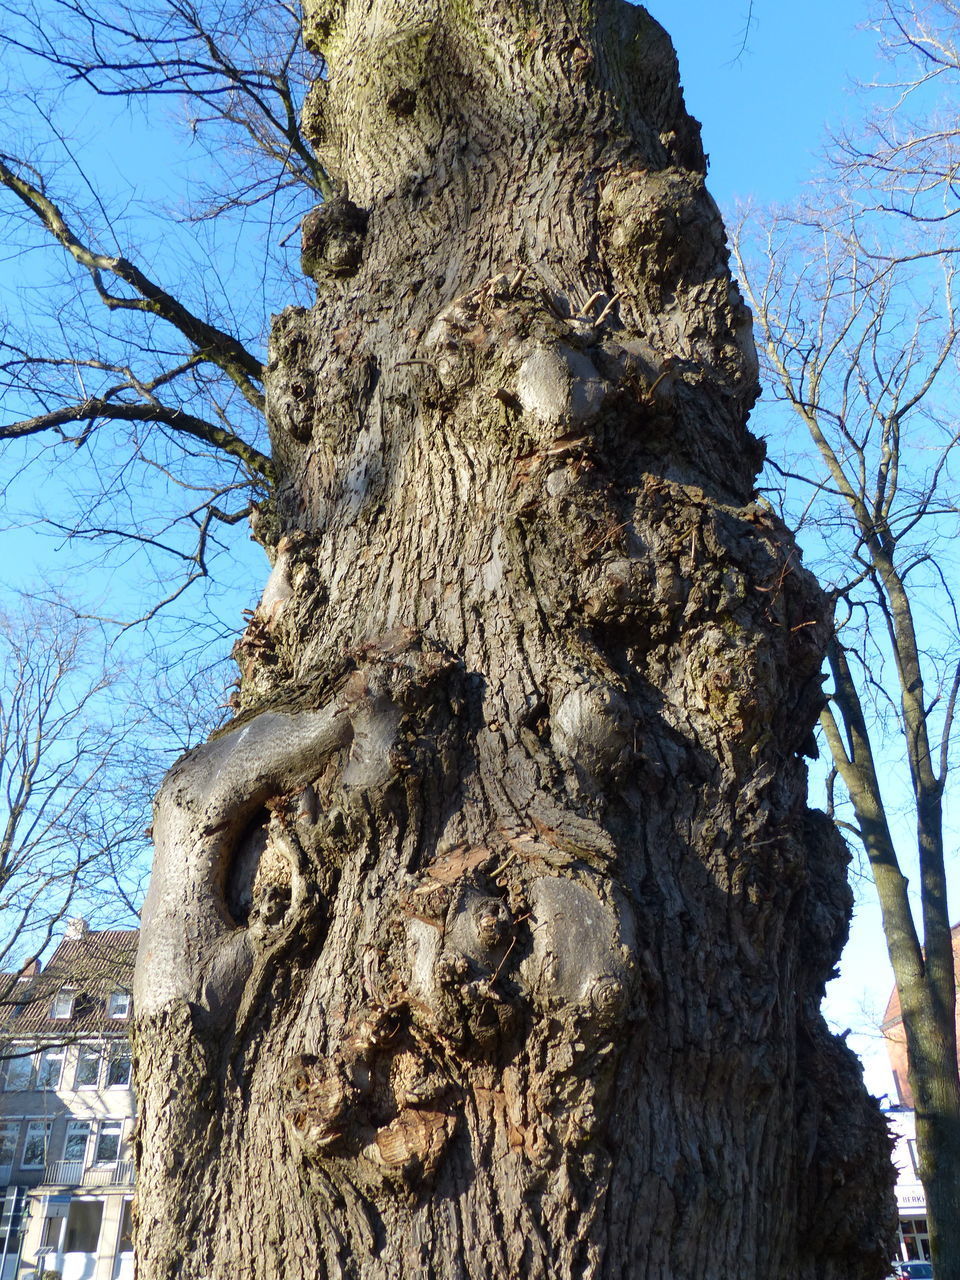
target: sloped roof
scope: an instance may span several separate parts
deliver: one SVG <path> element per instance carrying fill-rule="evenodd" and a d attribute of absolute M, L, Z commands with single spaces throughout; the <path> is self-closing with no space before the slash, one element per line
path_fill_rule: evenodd
<path fill-rule="evenodd" d="M 86 931 L 82 935 L 63 937 L 43 972 L 33 975 L 26 975 L 19 980 L 10 999 L 12 1005 L 4 1022 L 3 1033 L 6 1037 L 33 1036 L 74 1036 L 78 1034 L 99 1034 L 111 1030 L 127 1030 L 127 1020 L 107 1017 L 107 1001 L 111 991 L 131 991 L 139 932 L 135 930 Z M 50 1018 L 52 998 L 63 990 L 76 992 L 71 1018 Z"/>

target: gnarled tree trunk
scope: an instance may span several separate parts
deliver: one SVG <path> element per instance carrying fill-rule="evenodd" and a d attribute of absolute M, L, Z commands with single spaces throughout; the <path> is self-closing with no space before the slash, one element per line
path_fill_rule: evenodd
<path fill-rule="evenodd" d="M 140 1278 L 632 1277 L 869 1280 L 883 1275 L 891 1199 L 886 1136 L 850 1053 L 826 1031 L 817 1007 L 847 929 L 846 854 L 827 819 L 806 809 L 802 750 L 819 708 L 825 607 L 788 534 L 752 489 L 761 450 L 744 425 L 757 388 L 749 314 L 728 274 L 723 227 L 707 192 L 697 124 L 685 115 L 671 43 L 644 11 L 615 0 L 347 0 L 308 7 L 308 36 L 331 66 L 309 103 L 308 128 L 342 193 L 304 222 L 304 267 L 319 283 L 316 307 L 288 310 L 275 321 L 268 401 L 279 488 L 256 531 L 275 561 L 268 587 L 239 647 L 242 709 L 231 727 L 174 767 L 157 802 L 157 862 L 145 919 L 137 992 Z"/>

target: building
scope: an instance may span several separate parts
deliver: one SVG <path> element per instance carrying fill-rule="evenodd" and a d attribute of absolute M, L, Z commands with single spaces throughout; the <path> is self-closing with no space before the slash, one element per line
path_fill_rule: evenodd
<path fill-rule="evenodd" d="M 135 1110 L 128 1034 L 131 1011 L 132 974 L 138 935 L 136 931 L 90 931 L 84 921 L 73 921 L 43 972 L 35 968 L 18 977 L 3 1026 L 0 1071 L 0 1185 L 6 1185 L 0 1219 L 0 1280 L 133 1280 L 131 1206 L 134 1180 L 131 1146 Z"/>
<path fill-rule="evenodd" d="M 899 1214 L 899 1239 L 900 1257 L 904 1260 L 930 1260 L 925 1194 L 919 1177 L 915 1127 L 914 1099 L 909 1085 L 906 1041 L 898 990 L 894 987 L 885 1010 L 882 1028 L 898 1102 L 884 1109 L 895 1144 L 893 1159 L 898 1173 L 896 1192 Z M 954 966 L 960 979 L 960 924 L 952 928 Z M 960 1019 L 958 1019 L 958 1036 L 960 1036 Z"/>
<path fill-rule="evenodd" d="M 931 1260 L 927 1226 L 925 1192 L 920 1181 L 915 1132 L 915 1112 L 904 1104 L 883 1108 L 894 1143 L 893 1161 L 897 1171 L 896 1195 L 899 1218 L 898 1256 L 902 1260 Z"/>

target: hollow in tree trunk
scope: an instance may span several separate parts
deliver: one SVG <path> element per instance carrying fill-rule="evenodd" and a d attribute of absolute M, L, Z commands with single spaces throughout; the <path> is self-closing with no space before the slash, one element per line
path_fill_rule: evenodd
<path fill-rule="evenodd" d="M 614 0 L 348 0 L 308 5 L 306 33 L 331 70 L 313 89 L 305 123 L 341 194 L 305 219 L 303 265 L 319 286 L 314 308 L 286 310 L 274 323 L 267 401 L 279 487 L 255 526 L 274 563 L 266 591 L 238 647 L 241 709 L 230 727 L 174 766 L 157 801 L 155 865 L 137 974 L 140 1280 L 643 1277 L 647 1280 L 875 1280 L 884 1275 L 892 1205 L 887 1136 L 850 1052 L 828 1033 L 817 1008 L 846 932 L 850 904 L 843 847 L 826 817 L 807 809 L 803 751 L 820 706 L 825 605 L 785 529 L 752 488 L 763 450 L 744 425 L 757 391 L 750 317 L 731 278 L 696 123 L 685 113 L 671 43 L 645 11 Z"/>

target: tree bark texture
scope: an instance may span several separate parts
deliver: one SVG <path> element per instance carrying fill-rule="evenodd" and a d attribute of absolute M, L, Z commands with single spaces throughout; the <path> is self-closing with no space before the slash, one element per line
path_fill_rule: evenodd
<path fill-rule="evenodd" d="M 314 308 L 286 310 L 274 323 L 267 401 L 279 488 L 255 526 L 274 563 L 263 598 L 238 646 L 241 708 L 231 726 L 171 770 L 157 803 L 155 865 L 137 974 L 140 1280 L 468 1277 L 880 1280 L 893 1209 L 887 1135 L 850 1052 L 828 1033 L 817 1008 L 845 936 L 850 905 L 844 849 L 827 818 L 807 809 L 803 748 L 820 707 L 825 606 L 788 533 L 752 488 L 762 449 L 744 425 L 757 391 L 750 316 L 729 276 L 722 221 L 706 189 L 698 126 L 685 112 L 670 40 L 642 9 L 614 1 L 319 0 L 308 7 L 307 36 L 331 67 L 312 92 L 305 123 L 340 193 L 304 220 L 304 267 L 319 284 Z"/>

